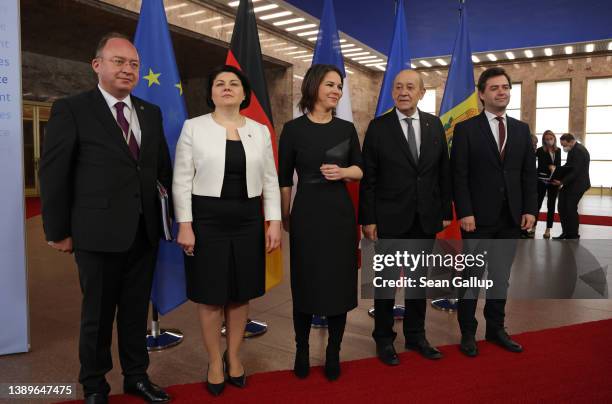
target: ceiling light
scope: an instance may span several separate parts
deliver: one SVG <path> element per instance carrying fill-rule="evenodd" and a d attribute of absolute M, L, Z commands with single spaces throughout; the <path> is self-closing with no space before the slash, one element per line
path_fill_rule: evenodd
<path fill-rule="evenodd" d="M 348 48 L 356 46 L 353 44 L 344 44 L 340 46 L 342 47 L 340 48 Z"/>
<path fill-rule="evenodd" d="M 293 77 L 299 80 L 303 80 L 304 78 L 304 77 L 294 74 Z"/>
<path fill-rule="evenodd" d="M 385 67 L 380 65 L 376 65 L 375 67 L 382 71 L 386 71 L 386 68 Z"/>
<path fill-rule="evenodd" d="M 200 11 L 196 11 L 184 14 L 177 16 L 180 18 L 185 18 L 201 14 L 205 13 L 205 10 L 198 10 Z"/>
<path fill-rule="evenodd" d="M 587 52 L 589 53 L 594 51 L 595 47 L 596 46 L 592 43 L 585 45 L 585 52 Z"/>
<path fill-rule="evenodd" d="M 565 45 L 564 50 L 567 55 L 571 55 L 573 52 L 573 46 L 566 46 Z"/>
<path fill-rule="evenodd" d="M 165 6 L 165 11 L 169 11 L 174 10 L 180 8 L 182 8 L 188 5 L 187 3 L 181 3 L 179 4 L 174 5 L 166 7 Z"/>
<path fill-rule="evenodd" d="M 313 57 L 313 54 L 308 54 L 310 55 L 301 55 L 293 57 L 293 59 L 301 59 L 306 58 Z"/>
<path fill-rule="evenodd" d="M 440 58 L 438 58 L 437 57 L 436 62 L 439 64 L 443 66 L 446 66 L 447 64 L 447 62 Z"/>
<path fill-rule="evenodd" d="M 286 28 L 286 31 L 290 32 L 295 31 L 311 28 L 316 27 L 316 24 L 314 24 L 310 23 L 312 24 L 307 24 L 290 27 Z"/>
<path fill-rule="evenodd" d="M 384 65 L 385 63 L 386 62 L 374 61 L 365 61 L 364 64 L 368 67 L 378 65 Z"/>
<path fill-rule="evenodd" d="M 222 24 L 215 26 L 212 27 L 212 29 L 217 29 L 229 27 L 234 25 L 233 21 L 232 23 L 228 23 Z"/>
<path fill-rule="evenodd" d="M 358 56 L 368 55 L 371 53 L 369 52 L 360 52 L 356 53 L 353 53 L 344 55 L 347 57 L 351 57 Z"/>
<path fill-rule="evenodd" d="M 346 68 L 345 69 L 346 73 L 350 74 L 354 74 L 354 72 Z"/>
<path fill-rule="evenodd" d="M 426 67 L 430 67 L 432 66 L 429 62 L 425 60 L 421 60 L 420 62 L 419 60 L 419 63 Z"/>
<path fill-rule="evenodd" d="M 305 53 L 308 51 L 304 50 L 299 50 L 301 51 L 296 51 L 285 53 L 285 55 L 292 55 Z"/>
<path fill-rule="evenodd" d="M 294 14 L 290 11 L 284 11 L 275 13 L 272 14 L 264 15 L 260 17 L 258 17 L 262 20 L 268 20 L 283 17 L 288 16 Z"/>
<path fill-rule="evenodd" d="M 365 56 L 355 57 L 351 57 L 351 61 L 352 60 L 356 61 L 369 59 L 374 59 L 378 58 L 378 56 L 372 55 L 370 56 Z"/>
<path fill-rule="evenodd" d="M 202 20 L 197 21 L 194 23 L 199 24 L 206 23 L 218 20 L 220 20 L 224 17 L 220 16 L 215 16 L 217 17 L 213 17 Z"/>
<path fill-rule="evenodd" d="M 265 39 L 260 39 L 260 43 L 265 42 L 271 41 L 275 41 L 275 38 L 267 38 Z"/>
<path fill-rule="evenodd" d="M 551 48 L 545 48 L 544 51 L 545 55 L 548 56 L 552 56 L 553 54 L 553 52 Z"/>
<path fill-rule="evenodd" d="M 486 55 L 489 60 L 492 61 L 497 61 L 497 57 L 493 54 L 491 53 L 489 53 Z"/>
<path fill-rule="evenodd" d="M 318 34 L 318 30 L 314 30 L 312 31 L 301 32 L 297 34 L 297 35 L 301 37 L 303 36 L 316 35 Z"/>
<path fill-rule="evenodd" d="M 296 49 L 299 47 L 297 46 L 292 46 L 284 48 L 280 49 L 277 49 L 277 51 L 284 51 L 289 50 Z"/>
<path fill-rule="evenodd" d="M 364 60 L 357 62 L 364 65 L 370 63 L 377 64 L 373 62 L 382 62 L 385 60 L 381 59 L 376 59 L 372 60 Z"/>
<path fill-rule="evenodd" d="M 346 55 L 350 55 L 350 53 L 355 52 L 361 51 L 364 49 L 362 48 L 352 48 L 350 49 L 345 49 L 341 50 L 342 53 Z"/>
<path fill-rule="evenodd" d="M 275 9 L 279 7 L 277 4 L 267 4 L 269 5 L 258 6 L 260 7 L 255 7 L 253 10 L 255 13 L 270 10 Z"/>
<path fill-rule="evenodd" d="M 307 40 L 312 42 L 317 40 L 318 37 L 310 37 L 312 38 L 307 38 Z"/>
<path fill-rule="evenodd" d="M 233 1 L 228 3 L 228 5 L 231 7 L 237 7 L 239 5 L 240 1 Z M 253 4 L 254 3 L 261 1 L 262 0 L 252 0 Z"/>
<path fill-rule="evenodd" d="M 420 73 L 427 77 L 430 75 L 426 72 L 424 72 Z"/>
<path fill-rule="evenodd" d="M 533 58 L 534 56 L 533 51 L 528 49 L 529 50 L 525 50 L 524 53 L 527 58 Z"/>
<path fill-rule="evenodd" d="M 263 46 L 266 48 L 276 47 L 278 46 L 285 45 L 288 43 L 284 42 L 279 42 L 281 43 L 270 44 L 272 45 Z"/>
<path fill-rule="evenodd" d="M 515 58 L 515 56 L 513 52 L 509 51 L 507 52 L 505 52 L 506 57 L 511 60 L 514 60 Z"/>
<path fill-rule="evenodd" d="M 479 63 L 480 61 L 480 60 L 476 55 L 472 55 L 471 58 L 473 63 Z"/>
<path fill-rule="evenodd" d="M 608 46 L 608 50 L 612 50 L 612 42 L 609 42 Z"/>
<path fill-rule="evenodd" d="M 339 42 L 342 43 L 346 42 L 348 40 L 344 39 L 339 39 Z"/>
<path fill-rule="evenodd" d="M 411 63 L 411 67 L 412 69 L 416 69 L 418 67 L 416 65 Z"/>
<path fill-rule="evenodd" d="M 282 26 L 294 23 L 305 21 L 305 19 L 301 17 L 297 17 L 299 18 L 294 18 L 286 20 L 278 21 L 272 24 L 275 26 Z"/>

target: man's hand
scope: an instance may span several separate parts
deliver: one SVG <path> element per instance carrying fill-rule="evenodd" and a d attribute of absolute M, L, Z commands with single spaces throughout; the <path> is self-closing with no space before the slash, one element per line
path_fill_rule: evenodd
<path fill-rule="evenodd" d="M 443 220 L 443 228 L 447 228 L 451 223 L 453 221 L 449 220 Z"/>
<path fill-rule="evenodd" d="M 63 240 L 54 242 L 55 241 L 49 241 L 48 244 L 53 248 L 57 250 L 62 252 L 71 253 L 73 252 L 72 239 L 71 237 L 68 237 L 64 239 Z"/>
<path fill-rule="evenodd" d="M 363 225 L 362 227 L 362 231 L 365 237 L 373 241 L 377 241 L 377 225 L 375 224 L 370 224 L 368 225 Z"/>
<path fill-rule="evenodd" d="M 476 227 L 475 222 L 475 217 L 473 216 L 467 216 L 460 219 L 460 223 L 461 229 L 462 229 L 467 232 L 471 232 L 475 231 Z"/>
<path fill-rule="evenodd" d="M 530 214 L 524 214 L 522 215 L 521 224 L 521 229 L 524 230 L 528 230 L 532 228 L 535 223 L 535 216 Z"/>

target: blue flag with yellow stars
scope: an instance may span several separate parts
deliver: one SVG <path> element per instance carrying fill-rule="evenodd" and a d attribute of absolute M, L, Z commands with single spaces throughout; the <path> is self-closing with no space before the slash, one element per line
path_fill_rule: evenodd
<path fill-rule="evenodd" d="M 140 80 L 134 91 L 134 95 L 159 106 L 162 112 L 163 120 L 163 126 L 171 157 L 174 160 L 176 144 L 184 122 L 187 118 L 182 86 L 174 55 L 173 48 L 163 4 L 163 0 L 148 0 L 142 2 L 138 24 L 135 35 L 134 43 L 140 56 Z M 158 312 L 163 315 L 172 310 L 186 301 L 185 277 L 184 272 L 182 251 L 176 243 L 172 242 L 161 241 L 158 256 L 151 295 L 151 299 Z"/>

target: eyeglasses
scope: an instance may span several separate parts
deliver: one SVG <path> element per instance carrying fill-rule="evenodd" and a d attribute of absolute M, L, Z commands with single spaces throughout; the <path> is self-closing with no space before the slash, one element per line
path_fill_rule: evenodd
<path fill-rule="evenodd" d="M 114 57 L 112 58 L 106 60 L 108 60 L 116 67 L 122 67 L 126 65 L 127 64 L 130 68 L 134 70 L 138 70 L 140 65 L 139 61 L 133 60 L 129 60 L 119 57 Z M 100 57 L 101 61 L 105 58 Z"/>

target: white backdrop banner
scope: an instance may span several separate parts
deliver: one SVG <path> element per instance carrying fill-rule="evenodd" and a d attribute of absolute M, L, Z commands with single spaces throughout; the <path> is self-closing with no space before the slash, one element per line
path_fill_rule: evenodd
<path fill-rule="evenodd" d="M 20 32 L 19 0 L 0 0 L 0 355 L 28 351 L 29 347 L 26 262 L 25 251 L 25 232 L 22 114 L 21 78 Z"/>

